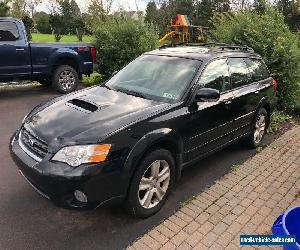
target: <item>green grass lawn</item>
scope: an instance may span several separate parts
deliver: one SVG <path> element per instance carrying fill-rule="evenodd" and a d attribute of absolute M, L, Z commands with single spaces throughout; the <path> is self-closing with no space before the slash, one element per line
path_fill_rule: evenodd
<path fill-rule="evenodd" d="M 32 41 L 37 42 L 55 42 L 55 39 L 53 34 L 46 34 L 32 33 Z M 78 42 L 78 40 L 76 36 L 74 35 L 63 35 L 61 40 L 59 41 L 62 42 Z M 84 36 L 83 38 L 83 42 L 91 42 L 93 41 L 93 37 L 91 36 Z"/>

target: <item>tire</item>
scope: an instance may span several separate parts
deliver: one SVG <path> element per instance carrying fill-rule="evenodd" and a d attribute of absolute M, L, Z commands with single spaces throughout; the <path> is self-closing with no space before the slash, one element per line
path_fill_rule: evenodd
<path fill-rule="evenodd" d="M 251 126 L 251 132 L 249 136 L 247 139 L 248 145 L 252 148 L 256 148 L 260 146 L 261 146 L 267 127 L 268 121 L 268 117 L 269 115 L 265 108 L 260 108 L 260 109 L 257 113 L 253 122 Z"/>
<path fill-rule="evenodd" d="M 172 188 L 175 178 L 175 163 L 172 155 L 169 151 L 162 149 L 158 149 L 151 152 L 142 160 L 133 177 L 127 198 L 126 204 L 125 204 L 128 211 L 132 216 L 140 218 L 146 218 L 155 214 L 161 209 L 165 202 Z M 141 181 L 143 177 L 146 180 L 143 186 L 140 187 Z M 157 177 L 155 179 L 151 179 L 151 177 L 156 175 Z M 161 179 L 161 182 L 155 181 Z M 154 171 L 158 168 L 158 172 Z M 153 168 L 153 172 L 151 171 Z"/>
<path fill-rule="evenodd" d="M 50 79 L 41 79 L 37 81 L 43 86 L 50 86 L 52 83 Z"/>
<path fill-rule="evenodd" d="M 79 77 L 77 71 L 72 67 L 68 65 L 61 65 L 56 68 L 54 74 L 52 83 L 56 90 L 61 93 L 68 93 L 74 91 L 78 87 L 79 81 Z"/>

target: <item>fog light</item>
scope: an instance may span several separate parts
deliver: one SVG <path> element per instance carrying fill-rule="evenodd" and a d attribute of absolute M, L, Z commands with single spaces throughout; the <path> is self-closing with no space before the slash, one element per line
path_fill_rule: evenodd
<path fill-rule="evenodd" d="M 85 203 L 87 203 L 87 196 L 82 192 L 78 190 L 75 190 L 74 193 L 75 198 L 79 201 Z"/>

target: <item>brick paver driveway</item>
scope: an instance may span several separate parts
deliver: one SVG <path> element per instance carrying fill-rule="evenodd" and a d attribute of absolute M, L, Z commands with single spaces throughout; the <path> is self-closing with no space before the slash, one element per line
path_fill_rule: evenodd
<path fill-rule="evenodd" d="M 262 151 L 228 174 L 223 177 L 207 190 L 203 192 L 169 218 L 143 236 L 132 244 L 128 249 L 189 249 L 193 248 L 198 249 L 229 249 L 231 250 L 240 248 L 239 243 L 239 238 L 240 234 L 271 234 L 271 226 L 278 215 L 290 207 L 300 204 L 300 126 L 297 126 L 287 132 Z M 255 249 L 249 246 L 242 248 Z"/>

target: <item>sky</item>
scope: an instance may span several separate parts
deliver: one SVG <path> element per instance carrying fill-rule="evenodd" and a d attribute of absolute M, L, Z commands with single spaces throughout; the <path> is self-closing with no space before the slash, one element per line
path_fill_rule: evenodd
<path fill-rule="evenodd" d="M 145 11 L 147 3 L 151 0 L 114 0 L 113 8 L 114 10 L 118 10 L 121 7 L 126 10 L 137 10 L 137 6 L 139 11 L 140 10 Z M 89 3 L 89 0 L 76 0 L 77 3 L 83 12 L 86 10 Z M 41 4 L 37 6 L 37 11 L 44 11 L 49 12 L 49 7 L 46 2 Z"/>

